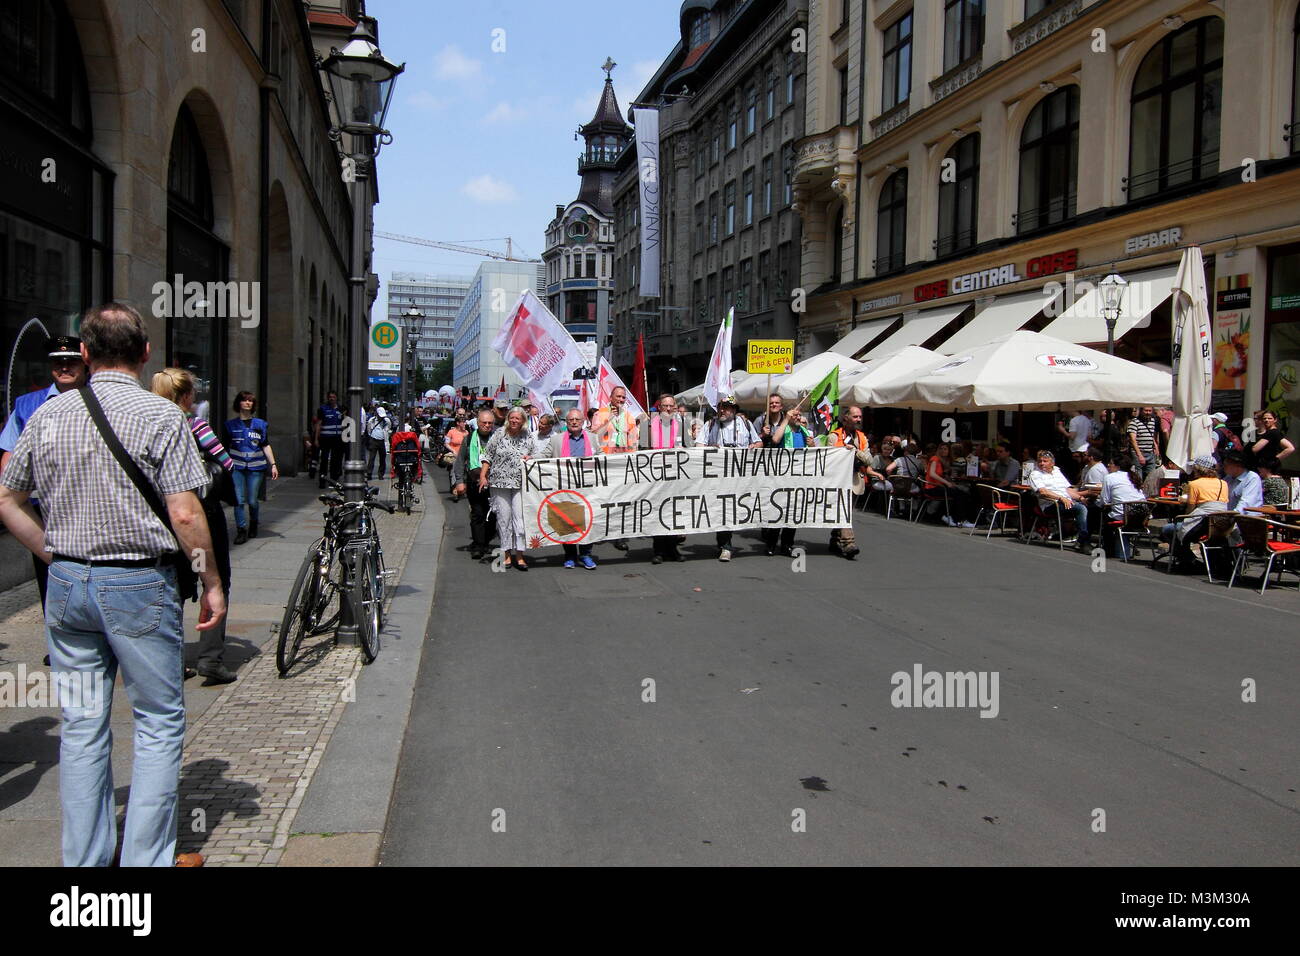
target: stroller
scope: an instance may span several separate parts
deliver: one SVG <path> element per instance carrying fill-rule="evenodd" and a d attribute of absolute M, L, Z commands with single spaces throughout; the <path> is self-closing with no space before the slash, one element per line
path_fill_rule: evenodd
<path fill-rule="evenodd" d="M 416 432 L 405 430 L 394 433 L 391 440 L 392 477 L 396 486 L 399 509 L 410 515 L 412 504 L 419 502 L 414 495 L 414 483 L 423 481 L 423 473 L 419 437 Z"/>

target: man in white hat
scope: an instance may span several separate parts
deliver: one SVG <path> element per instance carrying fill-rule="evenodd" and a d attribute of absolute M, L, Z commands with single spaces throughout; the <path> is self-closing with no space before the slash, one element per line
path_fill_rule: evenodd
<path fill-rule="evenodd" d="M 367 451 L 366 468 L 367 480 L 380 480 L 387 474 L 386 452 L 393 425 L 387 411 L 382 404 L 376 404 L 372 415 L 366 416 L 365 429 L 365 439 Z M 377 460 L 378 470 L 373 469 Z"/>

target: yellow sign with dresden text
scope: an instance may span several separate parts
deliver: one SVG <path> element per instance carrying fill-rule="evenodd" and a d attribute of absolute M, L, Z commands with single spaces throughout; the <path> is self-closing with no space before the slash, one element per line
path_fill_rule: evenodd
<path fill-rule="evenodd" d="M 794 357 L 794 340 L 766 340 L 752 339 L 747 341 L 746 356 L 747 354 L 746 371 L 750 374 L 786 374 L 790 372 Z"/>

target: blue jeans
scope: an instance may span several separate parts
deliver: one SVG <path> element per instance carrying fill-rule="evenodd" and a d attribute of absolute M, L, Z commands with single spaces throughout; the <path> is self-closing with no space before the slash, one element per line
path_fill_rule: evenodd
<path fill-rule="evenodd" d="M 247 505 L 252 521 L 258 521 L 260 503 L 259 499 L 260 491 L 266 472 L 262 470 L 253 471 L 235 468 L 232 473 L 237 503 L 233 509 L 237 529 L 246 528 L 245 507 Z"/>
<path fill-rule="evenodd" d="M 121 859 L 121 866 L 173 866 L 177 838 L 178 790 L 185 731 L 182 612 L 173 568 L 91 566 L 55 559 L 50 568 L 45 610 L 52 672 L 79 676 L 85 684 L 100 688 L 95 701 L 63 700 L 60 765 L 63 861 L 65 866 L 110 866 L 116 843 L 116 822 L 111 761 L 112 739 L 110 720 L 113 686 L 119 667 L 134 713 L 134 760 Z"/>

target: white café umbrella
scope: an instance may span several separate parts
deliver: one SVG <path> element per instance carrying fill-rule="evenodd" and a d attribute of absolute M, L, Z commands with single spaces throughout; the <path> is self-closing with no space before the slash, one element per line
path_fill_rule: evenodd
<path fill-rule="evenodd" d="M 702 383 L 678 393 L 674 397 L 679 405 L 685 405 L 690 408 L 694 408 L 704 401 L 704 384 Z M 731 379 L 733 391 L 739 383 L 749 377 L 747 372 L 741 369 L 731 371 Z"/>
<path fill-rule="evenodd" d="M 788 407 L 811 392 L 830 371 L 832 367 L 838 366 L 841 377 L 864 370 L 864 364 L 846 356 L 831 352 L 825 352 L 810 357 L 794 364 L 789 374 L 770 376 L 771 393 L 781 395 Z M 743 408 L 765 409 L 769 386 L 769 375 L 751 375 L 742 383 L 734 388 L 738 404 Z"/>
<path fill-rule="evenodd" d="M 1058 410 L 1061 406 L 1091 408 L 1158 405 L 1166 401 L 1172 386 L 1170 375 L 1099 351 L 1033 332 L 1015 331 L 957 355 L 938 357 L 927 365 L 864 389 L 864 402 L 875 405 L 952 411 L 1007 408 L 1026 410 Z"/>
<path fill-rule="evenodd" d="M 871 387 L 875 384 L 885 382 L 934 363 L 943 356 L 933 351 L 919 346 L 911 345 L 892 353 L 867 362 L 862 370 L 851 373 L 840 381 L 840 404 L 862 405 L 871 403 Z"/>
<path fill-rule="evenodd" d="M 1209 416 L 1213 371 L 1212 339 L 1202 256 L 1199 247 L 1194 246 L 1184 250 L 1174 282 L 1172 309 L 1174 352 L 1172 387 L 1174 417 L 1165 456 L 1179 468 L 1199 456 L 1211 456 L 1214 445 L 1211 437 L 1212 421 Z"/>

